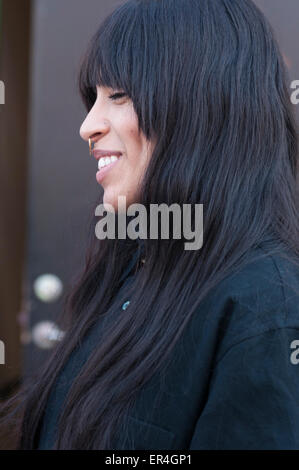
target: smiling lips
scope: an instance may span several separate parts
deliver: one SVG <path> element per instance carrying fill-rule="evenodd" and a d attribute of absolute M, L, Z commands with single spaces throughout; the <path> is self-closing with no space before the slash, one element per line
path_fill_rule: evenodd
<path fill-rule="evenodd" d="M 114 156 L 110 156 L 112 157 L 103 157 L 99 159 L 98 164 L 98 168 L 100 171 L 102 167 L 103 168 L 119 160 L 120 157 Z"/>
<path fill-rule="evenodd" d="M 93 153 L 94 157 L 98 160 L 98 169 L 104 168 L 106 166 L 110 165 L 110 164 L 115 162 L 119 159 L 122 154 L 121 152 L 112 150 L 94 150 Z"/>
<path fill-rule="evenodd" d="M 93 153 L 94 157 L 98 160 L 98 170 L 99 170 L 96 175 L 96 180 L 97 178 L 98 183 L 101 183 L 103 178 L 110 169 L 111 168 L 116 164 L 122 155 L 122 153 L 118 151 L 116 151 L 110 150 L 112 151 L 104 150 L 94 150 Z"/>
<path fill-rule="evenodd" d="M 106 150 L 94 149 L 93 152 L 94 157 L 98 160 L 103 157 L 108 157 L 115 156 L 120 157 L 122 154 L 123 153 L 115 150 Z"/>

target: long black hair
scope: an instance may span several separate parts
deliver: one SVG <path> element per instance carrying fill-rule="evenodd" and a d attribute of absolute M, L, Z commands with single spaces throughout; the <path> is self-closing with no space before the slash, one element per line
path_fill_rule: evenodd
<path fill-rule="evenodd" d="M 106 323 L 101 341 L 74 381 L 61 414 L 55 449 L 111 449 L 116 431 L 122 428 L 140 390 L 155 373 L 162 369 L 190 319 L 212 287 L 246 263 L 248 253 L 270 234 L 276 241 L 273 251 L 284 248 L 290 259 L 299 265 L 298 170 L 298 135 L 287 84 L 289 77 L 271 27 L 252 0 L 131 0 L 116 9 L 104 21 L 92 39 L 80 71 L 79 87 L 88 112 L 96 101 L 96 86 L 101 85 L 124 91 L 133 102 L 140 129 L 148 139 L 158 138 L 142 182 L 138 201 L 147 208 L 152 204 L 203 204 L 204 222 L 204 245 L 198 250 L 184 250 L 184 239 L 144 239 L 146 264 L 136 273 L 129 293 L 122 300 L 130 299 L 130 306 L 124 313 L 118 313 L 120 302 L 115 306 L 113 300 L 120 287 L 120 276 L 137 246 L 134 240 L 98 240 L 94 233 L 95 219 L 85 267 L 67 296 L 61 323 L 67 334 L 54 350 L 39 376 L 23 393 L 25 398 L 19 400 L 22 411 L 19 428 L 18 449 L 32 449 L 50 389 L 73 349 L 97 320 L 115 316 L 116 320 Z"/>

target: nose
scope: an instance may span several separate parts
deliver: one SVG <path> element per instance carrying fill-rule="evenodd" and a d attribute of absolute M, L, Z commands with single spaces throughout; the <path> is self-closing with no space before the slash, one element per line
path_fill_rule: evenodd
<path fill-rule="evenodd" d="M 110 125 L 108 120 L 100 117 L 98 113 L 96 113 L 94 107 L 90 111 L 85 119 L 82 124 L 80 128 L 79 135 L 80 133 L 81 138 L 87 142 L 89 138 L 95 139 L 96 138 L 101 138 L 99 137 L 108 133 L 110 129 Z"/>

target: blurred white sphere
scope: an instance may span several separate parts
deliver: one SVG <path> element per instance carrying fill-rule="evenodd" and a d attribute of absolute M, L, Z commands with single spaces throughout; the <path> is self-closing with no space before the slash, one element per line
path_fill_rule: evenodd
<path fill-rule="evenodd" d="M 52 348 L 55 344 L 63 338 L 64 332 L 59 329 L 55 323 L 48 321 L 43 321 L 38 323 L 33 327 L 32 332 L 32 341 L 40 348 L 44 349 L 48 349 Z"/>
<path fill-rule="evenodd" d="M 35 294 L 38 299 L 44 302 L 53 302 L 57 300 L 60 296 L 63 290 L 63 285 L 60 279 L 56 275 L 50 274 L 43 274 L 34 281 L 33 288 Z"/>

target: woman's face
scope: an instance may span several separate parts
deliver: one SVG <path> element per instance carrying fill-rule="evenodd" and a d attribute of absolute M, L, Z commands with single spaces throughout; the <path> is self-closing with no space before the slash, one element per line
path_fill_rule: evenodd
<path fill-rule="evenodd" d="M 96 174 L 97 181 L 104 189 L 103 201 L 104 205 L 108 203 L 112 205 L 115 211 L 127 209 L 131 203 L 137 202 L 137 189 L 147 166 L 153 150 L 153 144 L 147 141 L 143 133 L 138 134 L 138 120 L 131 100 L 119 90 L 102 87 L 97 87 L 97 99 L 80 128 L 80 135 L 86 142 L 91 137 L 93 144 L 93 153 L 98 162 L 110 163 L 98 151 L 110 151 L 118 157 L 117 151 L 122 154 L 118 159 L 112 158 L 110 162 L 111 166 L 102 167 Z M 118 205 L 118 196 L 126 196 L 125 205 Z"/>

